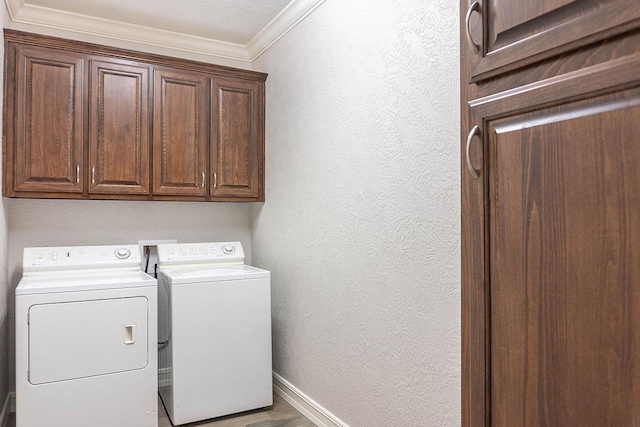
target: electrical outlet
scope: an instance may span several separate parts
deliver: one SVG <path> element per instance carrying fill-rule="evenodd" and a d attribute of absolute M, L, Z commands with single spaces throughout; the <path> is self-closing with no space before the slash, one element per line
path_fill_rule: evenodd
<path fill-rule="evenodd" d="M 140 249 L 141 255 L 141 270 L 145 271 L 153 276 L 154 268 L 158 261 L 157 244 L 176 244 L 178 240 L 174 239 L 167 239 L 165 240 L 139 240 L 138 245 Z M 146 253 L 146 248 L 150 249 L 149 250 L 149 254 Z M 147 263 L 147 258 L 149 262 Z"/>

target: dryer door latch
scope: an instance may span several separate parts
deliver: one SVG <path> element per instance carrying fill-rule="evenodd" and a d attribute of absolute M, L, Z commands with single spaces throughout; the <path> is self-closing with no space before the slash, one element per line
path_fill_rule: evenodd
<path fill-rule="evenodd" d="M 123 344 L 126 345 L 130 345 L 135 344 L 136 340 L 136 325 L 134 324 L 130 324 L 128 325 L 124 325 L 123 328 Z"/>

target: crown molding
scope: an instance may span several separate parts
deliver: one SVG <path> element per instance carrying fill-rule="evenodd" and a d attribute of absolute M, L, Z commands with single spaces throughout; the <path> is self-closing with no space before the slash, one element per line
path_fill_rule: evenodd
<path fill-rule="evenodd" d="M 116 40 L 187 52 L 214 58 L 223 58 L 250 63 L 260 55 L 322 3 L 325 0 L 293 0 L 246 45 L 225 42 L 218 40 L 116 21 L 33 5 L 25 4 L 24 0 L 5 0 L 9 15 L 13 23 L 30 25 Z"/>
<path fill-rule="evenodd" d="M 283 36 L 292 29 L 307 16 L 323 3 L 326 0 L 292 0 L 284 9 L 261 30 L 246 46 L 250 60 L 253 61 L 263 53 Z"/>
<path fill-rule="evenodd" d="M 16 16 L 18 11 L 24 6 L 24 1 L 22 0 L 5 0 L 5 2 L 10 18 L 13 22 Z"/>
<path fill-rule="evenodd" d="M 31 25 L 112 39 L 177 50 L 204 55 L 249 62 L 249 60 L 245 46 L 153 28 L 64 11 L 27 4 L 22 0 L 6 0 L 12 22 Z"/>

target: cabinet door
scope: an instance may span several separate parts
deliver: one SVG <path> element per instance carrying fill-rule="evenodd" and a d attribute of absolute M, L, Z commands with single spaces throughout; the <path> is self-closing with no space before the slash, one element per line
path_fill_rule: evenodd
<path fill-rule="evenodd" d="M 116 194 L 149 194 L 149 160 L 148 84 L 149 72 L 148 67 L 121 64 L 112 62 L 91 61 L 90 87 L 90 131 L 89 154 L 90 175 L 89 193 Z"/>
<path fill-rule="evenodd" d="M 83 193 L 83 181 L 81 177 L 83 162 L 83 59 L 80 55 L 52 49 L 16 46 L 16 77 L 15 112 L 16 129 L 15 133 L 14 184 L 14 191 L 41 192 Z"/>
<path fill-rule="evenodd" d="M 472 140 L 471 167 L 480 171 L 463 170 L 464 186 L 484 185 L 484 193 L 467 192 L 483 200 L 464 199 L 471 209 L 485 209 L 487 223 L 467 224 L 463 229 L 484 228 L 484 235 L 463 243 L 474 263 L 486 262 L 484 281 L 468 281 L 464 309 L 470 314 L 463 369 L 468 375 L 470 425 L 523 426 L 627 426 L 640 424 L 640 238 L 640 127 L 640 55 L 625 57 L 470 102 L 471 112 L 484 137 Z M 485 251 L 488 255 L 484 261 L 472 257 Z M 468 266 L 462 277 L 472 277 Z"/>
<path fill-rule="evenodd" d="M 246 198 L 258 201 L 264 200 L 263 179 L 264 147 L 264 131 L 263 127 L 264 107 L 264 86 L 261 82 L 214 78 L 212 82 L 212 142 L 211 163 L 212 167 L 211 186 L 211 198 Z"/>
<path fill-rule="evenodd" d="M 208 141 L 207 128 L 208 88 L 206 75 L 181 71 L 156 70 L 154 74 L 154 132 L 153 143 L 154 195 L 192 196 L 206 196 L 207 154 Z"/>
<path fill-rule="evenodd" d="M 513 1 L 490 0 L 478 0 L 479 8 L 469 15 L 469 26 L 474 44 L 479 45 L 479 52 L 472 60 L 472 81 L 479 81 L 552 56 L 640 27 L 640 7 L 637 0 L 538 0 L 534 1 L 522 0 Z M 463 0 L 462 5 L 465 10 L 470 10 L 476 0 Z"/>

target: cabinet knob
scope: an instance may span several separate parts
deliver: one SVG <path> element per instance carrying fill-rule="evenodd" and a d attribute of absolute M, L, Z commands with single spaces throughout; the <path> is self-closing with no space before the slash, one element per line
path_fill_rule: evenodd
<path fill-rule="evenodd" d="M 201 174 L 202 181 L 201 184 L 201 188 L 204 188 L 205 184 L 205 172 L 202 171 Z"/>
<path fill-rule="evenodd" d="M 214 189 L 217 188 L 217 176 L 215 171 L 213 174 L 214 178 L 214 182 L 213 187 Z"/>
<path fill-rule="evenodd" d="M 471 36 L 470 29 L 470 22 L 471 14 L 475 11 L 481 14 L 481 6 L 478 1 L 474 1 L 474 2 L 469 8 L 466 14 L 465 22 L 466 36 L 468 42 L 474 54 L 477 54 L 481 48 L 474 41 Z"/>
<path fill-rule="evenodd" d="M 96 165 L 92 166 L 92 174 L 91 183 L 94 184 L 95 184 L 95 166 Z"/>
<path fill-rule="evenodd" d="M 476 124 L 468 135 L 466 145 L 466 161 L 468 169 L 470 173 L 474 179 L 479 179 L 479 171 L 475 169 L 471 162 L 470 155 L 470 146 L 472 141 L 475 136 L 480 136 L 480 129 Z"/>
<path fill-rule="evenodd" d="M 76 167 L 76 183 L 79 183 L 80 181 L 80 167 L 78 164 Z"/>

